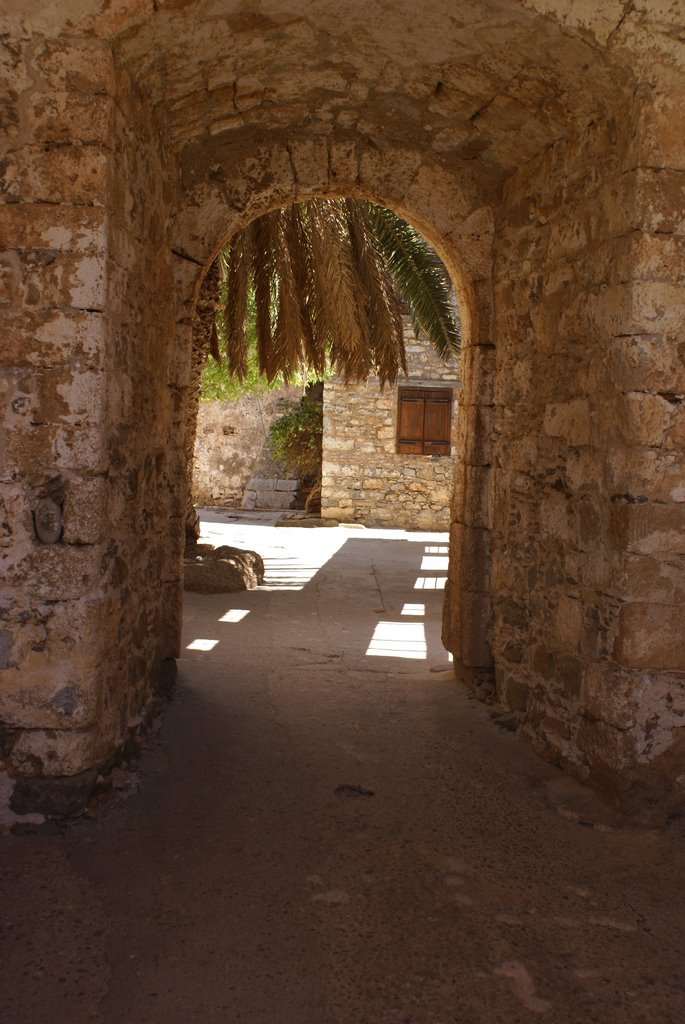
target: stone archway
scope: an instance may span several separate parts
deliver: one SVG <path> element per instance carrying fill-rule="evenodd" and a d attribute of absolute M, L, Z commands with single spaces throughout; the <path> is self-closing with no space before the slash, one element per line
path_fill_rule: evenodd
<path fill-rule="evenodd" d="M 491 275 L 492 215 L 468 177 L 463 196 L 440 167 L 424 166 L 420 153 L 405 150 L 368 152 L 353 146 L 327 146 L 293 139 L 248 155 L 243 162 L 223 168 L 211 149 L 202 157 L 212 164 L 214 176 L 231 177 L 233 205 L 228 205 L 224 187 L 204 181 L 189 193 L 177 219 L 174 246 L 181 315 L 178 326 L 179 348 L 190 345 L 190 316 L 202 275 L 202 269 L 234 231 L 277 204 L 282 205 L 314 195 L 369 197 L 395 209 L 421 229 L 446 264 L 458 292 L 463 328 L 462 342 L 467 376 L 464 381 L 464 398 L 460 404 L 462 437 L 476 436 L 467 455 L 465 445 L 458 459 L 457 475 L 461 484 L 471 457 L 481 460 L 481 472 L 468 485 L 469 500 L 483 507 L 489 486 L 490 444 L 487 409 L 492 400 L 493 355 L 491 306 L 482 299 L 488 295 Z M 491 622 L 488 550 L 463 547 L 459 555 L 460 568 L 451 583 L 451 594 L 459 609 L 459 629 L 452 629 L 447 617 L 446 642 L 459 661 L 471 669 L 491 671 L 490 635 Z M 452 208 L 437 215 L 436 198 L 442 193 L 452 197 Z M 459 548 L 458 524 L 455 520 L 454 545 Z M 489 521 L 483 521 L 480 528 L 489 530 Z"/>
<path fill-rule="evenodd" d="M 523 732 L 548 756 L 612 793 L 633 810 L 680 800 L 685 659 L 681 630 L 683 554 L 683 453 L 682 142 L 683 76 L 676 16 L 607 1 L 576 21 L 557 0 L 424 4 L 420 25 L 403 5 L 367 5 L 354 32 L 329 7 L 292 0 L 258 12 L 228 0 L 164 0 L 149 7 L 88 0 L 75 15 L 67 3 L 40 12 L 18 2 L 8 20 L 9 131 L 4 145 L 2 230 L 7 306 L 13 322 L 6 351 L 3 501 L 4 623 L 0 638 L 6 779 L 16 810 L 44 809 L 46 791 L 83 795 L 141 717 L 179 644 L 181 521 L 178 498 L 192 305 L 201 273 L 227 234 L 266 208 L 312 194 L 366 195 L 407 215 L 436 247 L 456 282 L 465 316 L 463 460 L 457 469 L 445 638 L 457 658 L 471 669 L 494 669 L 498 696 L 520 716 Z M 45 508 L 63 524 L 56 543 L 39 542 L 34 521 Z"/>

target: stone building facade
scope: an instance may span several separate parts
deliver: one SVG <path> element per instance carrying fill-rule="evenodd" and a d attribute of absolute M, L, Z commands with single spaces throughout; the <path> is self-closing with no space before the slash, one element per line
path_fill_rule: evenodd
<path fill-rule="evenodd" d="M 268 433 L 272 422 L 300 397 L 300 390 L 294 387 L 285 387 L 276 391 L 269 391 L 262 394 L 246 394 L 230 400 L 204 401 L 200 403 L 194 454 L 193 477 L 193 500 L 198 505 L 224 505 L 228 507 L 240 507 L 254 477 L 262 479 L 283 477 L 285 473 L 268 458 Z M 289 507 L 286 499 L 275 507 Z"/>
<path fill-rule="evenodd" d="M 354 30 L 336 5 L 290 0 L 248 9 L 228 0 L 14 0 L 0 12 L 0 299 L 4 316 L 0 355 L 0 789 L 16 815 L 79 805 L 148 712 L 180 649 L 184 507 L 184 414 L 188 393 L 194 303 L 204 271 L 230 234 L 273 207 L 313 195 L 366 197 L 390 206 L 420 229 L 442 258 L 459 295 L 464 348 L 443 638 L 461 675 L 486 684 L 514 713 L 535 748 L 630 809 L 657 816 L 683 804 L 685 796 L 685 356 L 685 67 L 681 3 L 638 0 L 570 4 L 565 0 L 425 0 L 420 9 L 401 0 L 359 5 Z"/>
<path fill-rule="evenodd" d="M 449 530 L 454 467 L 453 458 L 460 379 L 457 359 L 442 362 L 425 338 L 415 336 L 408 320 L 404 323 L 408 376 L 398 381 L 398 385 L 380 389 L 377 379 L 370 379 L 362 384 L 348 385 L 338 379 L 327 381 L 324 390 L 324 417 L 321 513 L 323 517 L 364 523 L 369 525 L 401 527 L 409 529 Z M 446 454 L 404 454 L 398 450 L 398 388 L 408 387 L 447 390 L 450 400 L 450 451 Z"/>

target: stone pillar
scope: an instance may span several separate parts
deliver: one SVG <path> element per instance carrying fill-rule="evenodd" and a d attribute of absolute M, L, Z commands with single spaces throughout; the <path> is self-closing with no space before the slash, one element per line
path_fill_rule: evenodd
<path fill-rule="evenodd" d="M 628 810 L 680 799 L 672 783 L 675 763 L 683 758 L 677 727 L 685 710 L 683 683 L 685 651 L 682 634 L 683 516 L 682 394 L 685 389 L 682 346 L 683 300 L 677 281 L 682 275 L 682 173 L 654 169 L 642 146 L 648 110 L 638 96 L 634 117 L 590 125 L 580 138 L 563 142 L 508 182 L 498 228 L 496 281 L 497 353 L 493 556 L 494 638 L 498 697 L 519 715 L 523 731 L 539 751 L 610 793 Z"/>
<path fill-rule="evenodd" d="M 605 431 L 610 506 L 607 543 L 612 553 L 610 591 L 613 597 L 605 660 L 595 661 L 588 670 L 583 693 L 583 718 L 577 742 L 597 775 L 621 776 L 619 788 L 629 807 L 653 803 L 679 805 L 685 797 L 681 782 L 685 768 L 685 586 L 685 295 L 682 288 L 685 275 L 685 146 L 684 75 L 656 68 L 657 82 L 637 89 L 632 110 L 634 157 L 621 182 L 615 281 L 607 296 L 606 320 L 607 332 L 606 372 L 616 384 L 617 402 Z"/>
<path fill-rule="evenodd" d="M 490 587 L 491 547 L 491 448 L 493 421 L 493 394 L 495 363 L 495 348 L 477 336 L 468 339 L 463 354 L 464 392 L 459 405 L 454 488 L 451 511 L 450 546 L 450 565 L 443 615 L 443 643 L 453 653 L 458 676 L 464 669 L 471 684 L 486 694 L 492 687 L 491 619 L 492 615 Z"/>
<path fill-rule="evenodd" d="M 5 118 L 11 129 L 2 140 L 0 230 L 4 332 L 0 378 L 2 401 L 0 536 L 3 581 L 0 607 L 0 712 L 2 719 L 2 754 L 7 770 L 24 785 L 15 795 L 17 810 L 31 806 L 31 780 L 37 776 L 70 775 L 72 792 L 93 784 L 93 765 L 104 754 L 98 724 L 102 701 L 103 647 L 101 573 L 106 551 L 107 454 L 105 437 L 107 308 L 108 159 L 115 79 L 108 45 L 75 38 L 66 41 L 25 40 L 6 49 L 7 99 Z"/>
<path fill-rule="evenodd" d="M 125 81 L 116 81 L 109 45 L 91 38 L 29 39 L 6 49 L 8 135 L 3 138 L 0 168 L 0 295 L 6 327 L 0 355 L 3 421 L 0 437 L 0 763 L 15 812 L 66 813 L 82 803 L 97 775 L 139 720 L 162 660 L 178 651 L 178 625 L 164 631 L 165 605 L 179 606 L 180 546 L 169 534 L 170 484 L 177 469 L 169 439 L 181 418 L 170 359 L 170 253 L 164 247 L 166 223 L 155 128 Z"/>

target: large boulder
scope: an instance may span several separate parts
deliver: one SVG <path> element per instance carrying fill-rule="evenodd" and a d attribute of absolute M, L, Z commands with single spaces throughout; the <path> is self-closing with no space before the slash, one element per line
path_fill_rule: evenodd
<path fill-rule="evenodd" d="M 225 545 L 215 548 L 206 544 L 187 546 L 184 561 L 184 590 L 203 593 L 235 592 L 254 589 L 264 580 L 264 566 L 262 558 L 258 553 Z"/>

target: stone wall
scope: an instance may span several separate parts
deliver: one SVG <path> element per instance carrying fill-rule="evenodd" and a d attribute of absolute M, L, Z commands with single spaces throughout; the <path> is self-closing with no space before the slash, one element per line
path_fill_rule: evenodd
<path fill-rule="evenodd" d="M 69 790 L 77 801 L 91 788 L 98 768 L 139 720 L 163 657 L 176 654 L 178 638 L 167 641 L 161 614 L 165 581 L 180 579 L 165 497 L 173 455 L 172 422 L 174 398 L 167 386 L 171 327 L 163 312 L 170 307 L 167 225 L 168 193 L 154 125 L 123 75 L 117 80 L 108 43 L 73 37 L 53 42 L 28 40 L 4 47 L 12 88 L 6 96 L 6 116 L 13 130 L 3 139 L 2 188 L 4 203 L 0 208 L 4 314 L 12 323 L 3 336 L 0 532 L 3 586 L 0 602 L 0 743 L 3 766 L 17 780 L 13 800 L 17 809 L 49 810 L 65 798 L 53 788 L 33 796 L 33 778 L 69 777 Z M 41 542 L 33 523 L 46 503 L 56 527 L 49 543 Z"/>
<path fill-rule="evenodd" d="M 321 516 L 372 525 L 431 530 L 448 530 L 450 521 L 450 504 L 454 466 L 452 456 L 413 455 L 399 454 L 396 450 L 398 403 L 397 386 L 387 386 L 381 390 L 375 378 L 359 385 L 347 385 L 338 378 L 325 383 Z M 443 362 L 426 339 L 414 335 L 409 322 L 405 317 L 405 343 L 409 377 L 400 379 L 399 384 L 434 382 L 454 386 L 452 416 L 454 437 L 460 383 L 458 360 Z"/>
<path fill-rule="evenodd" d="M 231 507 L 240 507 L 246 490 L 260 463 L 264 461 L 264 451 L 271 423 L 286 411 L 289 404 L 300 397 L 300 391 L 293 386 L 260 394 L 247 394 L 231 400 L 200 402 L 193 471 L 193 498 L 197 505 L 225 505 Z M 274 473 L 263 473 L 270 476 Z"/>
<path fill-rule="evenodd" d="M 521 716 L 524 732 L 539 750 L 605 787 L 611 778 L 625 807 L 644 806 L 651 768 L 674 757 L 685 740 L 685 588 L 685 490 L 681 457 L 685 419 L 685 364 L 681 355 L 685 310 L 682 288 L 674 289 L 667 265 L 682 240 L 683 174 L 652 170 L 653 147 L 643 147 L 645 123 L 662 159 L 668 140 L 655 134 L 654 117 L 662 112 L 636 102 L 635 121 L 590 126 L 580 138 L 560 144 L 509 179 L 496 235 L 495 306 L 498 327 L 494 417 L 491 586 L 495 613 L 493 640 L 498 695 Z M 465 526 L 471 545 L 485 550 L 486 535 L 477 509 Z M 683 145 L 671 135 L 675 165 L 682 167 Z"/>
<path fill-rule="evenodd" d="M 685 505 L 683 424 L 685 90 L 680 5 L 552 0 L 453 2 L 426 1 L 420 10 L 394 0 L 365 5 L 351 34 L 334 5 L 285 0 L 254 17 L 225 0 L 60 0 L 46 5 L 16 0 L 1 15 L 0 300 L 3 304 L 0 461 L 0 687 L 2 788 L 23 811 L 40 810 L 60 779 L 81 796 L 145 714 L 163 667 L 180 648 L 183 440 L 194 304 L 203 272 L 229 234 L 275 206 L 313 195 L 356 196 L 383 202 L 414 223 L 439 251 L 457 288 L 463 320 L 463 361 L 444 636 L 459 669 L 514 708 L 525 733 L 539 749 L 635 809 L 682 805 L 685 770 L 682 510 Z M 43 509 L 53 518 L 39 541 L 33 522 Z"/>

